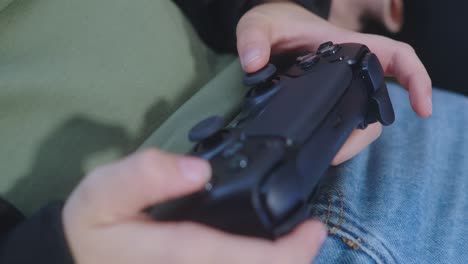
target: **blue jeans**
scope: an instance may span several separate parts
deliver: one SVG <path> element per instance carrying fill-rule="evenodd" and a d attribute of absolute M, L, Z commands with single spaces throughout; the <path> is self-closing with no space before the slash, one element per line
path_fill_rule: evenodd
<path fill-rule="evenodd" d="M 393 126 L 385 127 L 381 138 L 352 160 L 330 170 L 327 176 L 325 184 L 313 206 L 316 218 L 320 219 L 328 225 L 329 235 L 315 263 L 468 263 L 468 98 L 434 89 L 434 113 L 430 119 L 424 120 L 416 116 L 411 109 L 406 91 L 394 84 L 389 84 L 389 90 L 394 106 L 397 120 Z"/>

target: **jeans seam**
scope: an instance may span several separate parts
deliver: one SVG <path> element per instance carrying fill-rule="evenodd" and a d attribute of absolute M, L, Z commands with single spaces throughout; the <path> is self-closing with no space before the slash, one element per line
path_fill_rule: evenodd
<path fill-rule="evenodd" d="M 317 217 L 322 220 L 327 227 L 329 235 L 337 237 L 343 242 L 345 246 L 362 253 L 366 255 L 377 263 L 387 264 L 388 263 L 396 263 L 395 258 L 391 251 L 379 241 L 390 256 L 390 258 L 384 255 L 367 241 L 369 236 L 373 235 L 354 221 L 347 221 L 347 219 L 351 220 L 351 214 L 347 210 L 345 203 L 345 198 L 343 192 L 331 187 L 324 187 L 322 190 L 322 196 L 318 203 L 326 201 L 327 206 L 322 209 L 313 211 L 312 217 Z M 355 229 L 359 232 L 363 232 L 363 235 L 359 235 L 351 231 L 351 229 Z M 338 205 L 334 202 L 335 198 L 338 200 Z M 333 218 L 337 218 L 334 222 Z"/>

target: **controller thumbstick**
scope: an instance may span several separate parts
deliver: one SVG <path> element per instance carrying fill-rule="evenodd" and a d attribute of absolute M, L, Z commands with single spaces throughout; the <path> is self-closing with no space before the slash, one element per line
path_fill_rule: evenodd
<path fill-rule="evenodd" d="M 268 81 L 269 80 L 273 77 L 277 70 L 277 68 L 272 64 L 268 64 L 267 66 L 260 70 L 254 73 L 248 74 L 244 77 L 244 81 L 243 81 L 246 86 L 256 86 L 263 83 Z"/>
<path fill-rule="evenodd" d="M 199 142 L 209 138 L 224 128 L 224 123 L 225 123 L 223 118 L 218 116 L 212 116 L 201 121 L 192 128 L 189 132 L 188 137 L 191 142 Z"/>

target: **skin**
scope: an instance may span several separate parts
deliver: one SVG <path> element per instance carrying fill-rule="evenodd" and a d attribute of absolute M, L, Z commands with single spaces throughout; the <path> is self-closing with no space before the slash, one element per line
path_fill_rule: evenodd
<path fill-rule="evenodd" d="M 270 241 L 227 234 L 195 223 L 162 223 L 149 219 L 141 211 L 148 206 L 163 202 L 201 189 L 212 175 L 208 162 L 191 157 L 185 157 L 150 149 L 132 155 L 114 163 L 99 167 L 89 174 L 71 194 L 62 211 L 64 230 L 72 255 L 77 263 L 276 263 L 309 263 L 314 259 L 327 235 L 323 224 L 315 221 L 308 221 L 299 226 L 291 233 L 276 241 Z M 387 74 L 394 76 L 407 88 L 413 109 L 422 117 L 429 117 L 432 111 L 431 96 L 431 82 L 426 71 L 414 52 L 408 45 L 377 36 L 365 35 L 341 29 L 317 17 L 292 3 L 272 3 L 255 7 L 241 19 L 238 28 L 238 47 L 242 64 L 246 71 L 254 72 L 266 65 L 271 54 L 293 49 L 314 49 L 325 40 L 337 42 L 360 42 L 368 45 L 380 58 Z M 337 164 L 353 156 L 377 138 L 381 130 L 380 125 L 374 125 L 365 130 L 354 132 L 332 163 Z"/>

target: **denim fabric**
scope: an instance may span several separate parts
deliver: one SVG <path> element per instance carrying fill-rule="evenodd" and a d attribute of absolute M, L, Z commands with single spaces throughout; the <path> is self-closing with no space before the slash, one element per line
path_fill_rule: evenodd
<path fill-rule="evenodd" d="M 322 220 L 327 224 L 330 235 L 314 263 L 468 263 L 468 132 L 468 98 L 434 89 L 434 115 L 429 119 L 425 120 L 416 116 L 411 109 L 406 91 L 394 84 L 389 84 L 389 90 L 394 106 L 397 120 L 394 125 L 384 128 L 381 138 L 352 160 L 330 170 L 320 194 L 313 204 L 314 217 Z"/>

